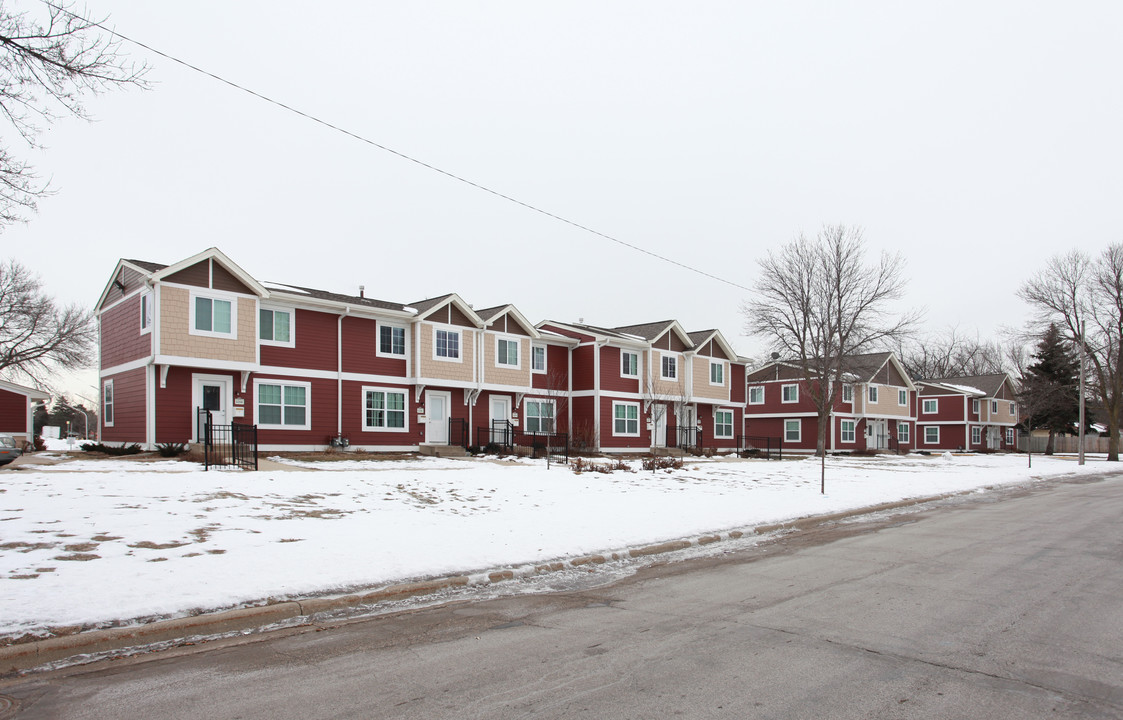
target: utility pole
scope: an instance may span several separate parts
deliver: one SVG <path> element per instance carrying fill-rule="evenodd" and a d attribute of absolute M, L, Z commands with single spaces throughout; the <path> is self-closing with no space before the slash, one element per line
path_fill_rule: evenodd
<path fill-rule="evenodd" d="M 1085 464 L 1085 322 L 1081 320 L 1080 352 L 1079 359 L 1080 366 L 1079 383 L 1079 393 L 1078 462 L 1081 466 Z"/>

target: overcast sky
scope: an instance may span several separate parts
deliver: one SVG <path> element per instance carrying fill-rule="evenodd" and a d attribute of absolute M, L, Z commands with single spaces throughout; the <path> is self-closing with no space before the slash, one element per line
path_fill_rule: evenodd
<path fill-rule="evenodd" d="M 757 280 L 756 258 L 802 233 L 814 234 L 825 222 L 861 226 L 871 252 L 899 251 L 907 258 L 908 308 L 924 307 L 932 333 L 952 327 L 990 339 L 1002 325 L 1020 326 L 1029 312 L 1013 293 L 1050 255 L 1073 247 L 1095 252 L 1123 237 L 1123 2 L 592 2 L 540 3 L 89 0 L 121 33 L 385 146 L 617 238 L 749 287 Z M 258 279 L 296 284 L 406 303 L 454 290 L 479 309 L 511 301 L 534 322 L 549 319 L 615 326 L 677 317 L 689 331 L 718 327 L 742 354 L 759 355 L 764 344 L 742 334 L 744 291 L 662 262 L 507 202 L 300 117 L 125 42 L 124 51 L 151 64 L 152 90 L 108 94 L 87 103 L 98 121 L 62 120 L 45 135 L 48 151 L 26 154 L 57 190 L 31 222 L 0 234 L 4 251 L 36 270 L 56 297 L 93 306 L 119 257 L 172 263 L 215 245 Z"/>

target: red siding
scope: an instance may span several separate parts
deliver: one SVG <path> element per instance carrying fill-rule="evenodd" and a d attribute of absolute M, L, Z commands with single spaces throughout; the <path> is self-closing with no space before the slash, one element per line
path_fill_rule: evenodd
<path fill-rule="evenodd" d="M 731 363 L 730 368 L 731 395 L 729 400 L 733 403 L 742 404 L 746 402 L 746 366 L 736 363 Z"/>
<path fill-rule="evenodd" d="M 601 347 L 601 363 L 600 367 L 601 383 L 601 389 L 616 392 L 627 392 L 636 393 L 640 392 L 640 383 L 638 378 L 630 378 L 621 376 L 621 349 L 609 346 Z M 642 354 L 636 352 L 637 358 L 637 368 L 642 359 Z"/>
<path fill-rule="evenodd" d="M 134 443 L 146 443 L 146 368 L 142 367 L 128 372 L 116 374 L 102 380 L 103 384 L 109 380 L 113 380 L 114 410 L 114 422 L 112 427 L 103 426 L 101 437 L 103 441 Z"/>
<path fill-rule="evenodd" d="M 140 295 L 123 301 L 100 316 L 100 326 L 101 368 L 108 368 L 124 364 L 150 355 L 152 333 L 140 334 Z"/>
<path fill-rule="evenodd" d="M 343 405 L 342 410 L 343 432 L 353 446 L 371 446 L 384 445 L 389 446 L 416 445 L 423 440 L 424 426 L 418 422 L 413 388 L 405 385 L 375 384 L 350 381 L 344 381 L 343 386 Z M 390 431 L 363 431 L 365 408 L 364 386 L 372 386 L 404 390 L 406 394 L 406 429 L 400 432 Z M 326 435 L 334 435 L 334 423 L 331 429 Z M 422 434 L 419 440 L 418 429 Z"/>
<path fill-rule="evenodd" d="M 594 389 L 594 347 L 590 345 L 576 347 L 573 351 L 572 384 L 574 391 Z"/>
<path fill-rule="evenodd" d="M 337 333 L 338 315 L 306 310 L 296 309 L 294 320 L 294 334 L 295 346 L 291 348 L 267 345 L 261 345 L 261 361 L 264 366 L 291 367 L 333 371 L 337 370 Z M 370 349 L 373 355 L 373 343 Z"/>
<path fill-rule="evenodd" d="M 594 397 L 576 397 L 571 400 L 572 405 L 573 425 L 572 441 L 587 442 L 591 447 L 595 447 L 598 442 L 594 430 Z"/>
<path fill-rule="evenodd" d="M 968 433 L 966 425 L 939 425 L 940 438 L 938 444 L 929 444 L 924 442 L 924 422 L 922 420 L 917 422 L 915 429 L 916 433 L 912 445 L 918 450 L 941 451 L 963 449 L 967 448 Z M 985 430 L 983 431 L 981 446 L 985 448 Z"/>
<path fill-rule="evenodd" d="M 717 405 L 699 404 L 697 410 L 697 417 L 702 426 L 703 438 L 703 448 L 731 449 L 736 448 L 737 444 L 737 435 L 742 433 L 742 411 L 738 408 L 731 407 L 726 405 Z M 717 438 L 715 430 L 715 420 L 714 413 L 716 409 L 731 410 L 733 414 L 733 422 L 732 426 L 733 438 Z"/>
<path fill-rule="evenodd" d="M 569 348 L 564 346 L 546 345 L 547 358 L 546 373 L 532 373 L 532 386 L 541 389 L 548 389 L 556 391 L 568 391 L 569 361 Z"/>
<path fill-rule="evenodd" d="M 0 388 L 0 432 L 7 433 L 27 433 L 28 399 L 25 395 Z"/>
<path fill-rule="evenodd" d="M 345 372 L 373 374 L 406 378 L 406 358 L 381 357 L 377 355 L 378 344 L 377 323 L 373 319 L 345 317 L 343 321 L 343 366 Z"/>
<path fill-rule="evenodd" d="M 625 400 L 602 397 L 600 417 L 601 427 L 601 444 L 602 448 L 620 449 L 625 448 L 640 452 L 650 449 L 651 444 L 649 432 L 646 428 L 646 423 L 650 416 L 643 413 L 643 400 Z M 613 409 L 613 402 L 636 402 L 639 406 L 639 437 L 619 437 L 613 435 L 614 424 Z M 668 407 L 668 417 L 673 419 L 673 409 Z"/>
<path fill-rule="evenodd" d="M 757 414 L 795 413 L 816 412 L 814 404 L 809 398 L 804 382 L 788 381 L 771 381 L 762 383 L 749 383 L 748 387 L 760 385 L 765 387 L 764 396 L 765 404 L 748 405 L 747 413 L 751 415 Z M 782 403 L 782 385 L 799 384 L 799 401 L 795 403 Z"/>
<path fill-rule="evenodd" d="M 258 428 L 258 442 L 263 445 L 282 444 L 298 444 L 327 445 L 337 431 L 337 379 L 301 378 L 286 378 L 282 376 L 255 374 L 253 378 L 247 385 L 245 396 L 245 416 L 242 422 L 253 424 L 257 422 L 255 416 L 254 381 L 263 381 L 274 380 L 282 382 L 289 380 L 310 385 L 307 398 L 308 406 L 307 410 L 310 423 L 310 430 L 266 429 Z"/>
<path fill-rule="evenodd" d="M 964 407 L 965 401 L 969 412 L 970 406 L 970 399 L 965 396 L 956 394 L 936 396 L 932 395 L 922 395 L 918 398 L 916 408 L 919 422 L 932 421 L 942 421 L 961 420 L 965 419 Z M 937 413 L 923 413 L 923 402 L 927 400 L 936 400 L 938 405 Z"/>

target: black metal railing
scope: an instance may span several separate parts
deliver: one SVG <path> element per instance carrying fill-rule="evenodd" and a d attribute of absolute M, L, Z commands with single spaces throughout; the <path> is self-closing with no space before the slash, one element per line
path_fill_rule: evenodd
<path fill-rule="evenodd" d="M 548 457 L 562 457 L 567 464 L 569 460 L 569 435 L 565 433 L 533 432 L 515 432 L 513 438 L 514 447 L 527 449 L 532 456 L 536 456 L 539 452 L 544 453 Z"/>
<path fill-rule="evenodd" d="M 742 457 L 757 455 L 761 455 L 767 459 L 782 459 L 782 438 L 778 437 L 738 435 L 736 439 L 738 455 Z"/>
<path fill-rule="evenodd" d="M 674 445 L 685 452 L 701 454 L 703 447 L 704 434 L 702 428 L 687 426 L 673 428 L 668 428 L 669 433 L 673 430 L 676 440 Z"/>
<path fill-rule="evenodd" d="M 211 466 L 234 466 L 249 470 L 258 470 L 257 455 L 258 447 L 257 426 L 239 423 L 223 424 L 213 424 L 210 410 L 199 409 L 197 413 L 197 427 L 202 431 L 197 437 L 201 439 L 204 446 L 205 470 L 209 470 Z"/>
<path fill-rule="evenodd" d="M 495 445 L 507 450 L 512 450 L 514 445 L 515 426 L 511 422 L 504 420 L 492 420 L 489 426 L 477 427 L 477 444 L 482 446 Z"/>
<path fill-rule="evenodd" d="M 469 426 L 467 420 L 460 418 L 449 418 L 448 444 L 460 446 L 466 449 L 469 447 Z"/>

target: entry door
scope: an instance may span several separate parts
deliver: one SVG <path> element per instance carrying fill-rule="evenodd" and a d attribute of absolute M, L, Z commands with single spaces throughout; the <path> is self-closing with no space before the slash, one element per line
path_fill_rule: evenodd
<path fill-rule="evenodd" d="M 496 396 L 492 395 L 490 401 L 491 437 L 491 442 L 496 443 L 504 443 L 510 441 L 506 436 L 507 423 L 510 421 L 511 413 L 511 398 L 507 396 Z"/>
<path fill-rule="evenodd" d="M 654 421 L 654 437 L 653 442 L 656 447 L 667 447 L 667 406 L 662 404 L 656 404 L 652 406 L 652 411 L 655 416 Z"/>
<path fill-rule="evenodd" d="M 232 397 L 232 378 L 225 376 L 215 376 L 195 375 L 193 386 L 193 407 L 192 411 L 195 415 L 192 422 L 192 427 L 196 429 L 196 440 L 201 440 L 199 433 L 202 427 L 202 422 L 199 418 L 198 409 L 209 410 L 212 425 L 224 425 L 230 422 L 230 409 Z"/>
<path fill-rule="evenodd" d="M 867 449 L 883 449 L 887 448 L 887 422 L 884 420 L 867 420 L 868 433 L 867 438 Z"/>
<path fill-rule="evenodd" d="M 448 431 L 449 409 L 451 402 L 451 395 L 446 392 L 426 391 L 426 444 L 448 444 Z"/>
<path fill-rule="evenodd" d="M 692 405 L 680 405 L 676 410 L 676 418 L 678 429 L 679 437 L 673 439 L 677 445 L 685 443 L 695 444 L 696 420 L 696 407 Z"/>
<path fill-rule="evenodd" d="M 1001 449 L 1001 444 L 1002 440 L 1001 435 L 1001 429 L 992 427 L 987 429 L 987 448 L 996 450 Z"/>

